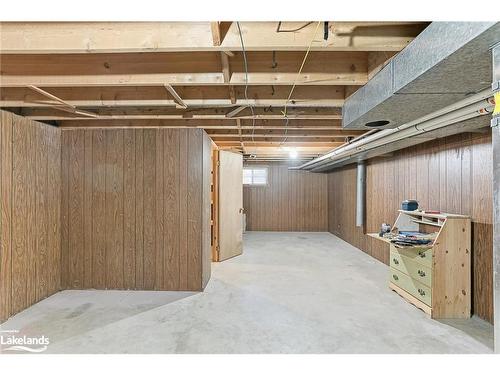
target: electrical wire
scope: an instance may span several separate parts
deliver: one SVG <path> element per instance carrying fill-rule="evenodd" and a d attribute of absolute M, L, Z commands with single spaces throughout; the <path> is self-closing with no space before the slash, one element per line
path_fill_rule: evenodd
<path fill-rule="evenodd" d="M 287 110 L 287 106 L 290 101 L 291 98 L 296 85 L 299 78 L 308 56 L 311 49 L 313 43 L 316 37 L 317 32 L 322 21 L 318 21 L 316 27 L 315 31 L 307 49 L 303 60 L 299 70 L 293 83 L 292 87 L 288 96 L 285 102 L 283 114 L 285 119 L 285 129 L 284 138 L 280 144 L 281 147 L 287 140 L 288 123 Z"/>
<path fill-rule="evenodd" d="M 281 27 L 282 21 L 278 22 L 278 27 L 277 25 L 276 31 L 277 33 L 296 32 L 301 30 L 313 23 L 314 22 L 308 22 L 301 26 L 295 29 L 288 29 L 282 30 Z"/>
<path fill-rule="evenodd" d="M 252 117 L 252 133 L 251 138 L 253 143 L 255 143 L 254 137 L 255 129 L 255 117 L 254 108 L 253 104 L 249 104 L 248 93 L 248 65 L 246 52 L 245 48 L 242 34 L 239 22 L 236 22 L 241 44 L 243 56 L 245 73 L 245 89 L 244 91 L 245 99 L 249 105 L 251 111 Z"/>

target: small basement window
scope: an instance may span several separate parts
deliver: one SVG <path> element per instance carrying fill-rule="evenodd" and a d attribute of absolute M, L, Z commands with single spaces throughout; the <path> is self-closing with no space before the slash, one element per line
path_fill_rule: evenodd
<path fill-rule="evenodd" d="M 259 186 L 267 184 L 268 175 L 268 171 L 267 167 L 243 167 L 243 185 L 255 185 Z"/>

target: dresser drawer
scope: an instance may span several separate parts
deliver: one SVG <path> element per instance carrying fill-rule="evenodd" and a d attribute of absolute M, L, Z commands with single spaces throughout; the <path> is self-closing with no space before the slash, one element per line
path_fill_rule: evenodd
<path fill-rule="evenodd" d="M 431 282 L 432 272 L 431 268 L 425 266 L 406 256 L 402 255 L 395 251 L 391 251 L 390 256 L 390 266 L 408 275 L 412 278 L 424 284 L 429 287 L 432 286 Z"/>
<path fill-rule="evenodd" d="M 431 289 L 427 286 L 413 279 L 409 276 L 391 267 L 390 270 L 390 281 L 394 284 L 405 290 L 419 300 L 423 302 L 427 305 L 431 307 Z"/>
<path fill-rule="evenodd" d="M 390 249 L 391 253 L 395 252 L 396 253 L 404 256 L 420 264 L 430 268 L 432 267 L 432 248 L 420 248 L 416 247 L 402 248 L 398 248 L 391 244 Z"/>

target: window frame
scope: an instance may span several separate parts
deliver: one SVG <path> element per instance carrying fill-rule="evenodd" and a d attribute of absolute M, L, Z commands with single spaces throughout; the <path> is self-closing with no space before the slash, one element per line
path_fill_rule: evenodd
<path fill-rule="evenodd" d="M 246 165 L 248 166 L 243 166 L 243 170 L 247 170 L 264 169 L 266 172 L 266 182 L 261 184 L 259 183 L 253 183 L 253 171 L 252 174 L 252 183 L 249 184 L 245 183 L 242 179 L 243 186 L 246 187 L 264 187 L 268 186 L 269 182 L 269 167 L 266 165 L 254 165 L 250 166 Z"/>

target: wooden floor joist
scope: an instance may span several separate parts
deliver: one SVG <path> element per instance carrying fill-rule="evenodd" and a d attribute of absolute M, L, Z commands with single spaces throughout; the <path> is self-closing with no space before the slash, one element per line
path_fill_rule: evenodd
<path fill-rule="evenodd" d="M 246 53 L 242 52 L 240 36 L 235 22 L 117 22 L 17 23 L 0 23 L 0 108 L 6 108 L 33 120 L 54 122 L 62 128 L 200 128 L 205 130 L 219 146 L 260 154 L 266 149 L 268 160 L 287 157 L 283 147 L 308 147 L 300 151 L 307 157 L 342 144 L 347 139 L 364 133 L 344 130 L 341 124 L 344 101 L 379 71 L 428 25 L 424 22 L 329 22 L 326 41 L 321 37 L 311 40 L 318 23 L 283 22 L 285 29 L 300 29 L 292 33 L 276 32 L 277 22 L 240 22 Z M 303 67 L 304 52 L 310 45 L 310 52 Z M 283 116 L 285 100 L 287 121 Z M 288 97 L 293 85 L 293 96 Z"/>
<path fill-rule="evenodd" d="M 214 46 L 211 22 L 136 22 L 132 23 L 120 22 L 54 22 L 52 23 L 2 23 L 0 35 L 1 53 L 19 53 L 26 54 L 49 53 L 55 54 L 64 53 L 106 53 L 129 52 L 165 52 L 222 50 L 241 51 L 241 46 L 238 31 L 233 21 L 220 45 Z M 312 45 L 312 50 L 341 51 L 400 51 L 428 24 L 420 22 L 368 22 L 329 22 L 331 31 L 327 40 L 320 38 Z M 261 50 L 275 51 L 280 50 L 305 51 L 309 46 L 312 24 L 297 33 L 276 33 L 277 22 L 241 22 L 242 31 L 245 36 L 245 46 L 248 51 Z M 288 22 L 287 27 L 293 28 L 304 24 L 299 22 Z"/>
<path fill-rule="evenodd" d="M 89 120 L 83 121 L 67 119 L 58 121 L 59 127 L 82 128 L 110 127 L 117 128 L 158 128 L 162 127 L 169 128 L 192 128 L 215 129 L 224 129 L 229 130 L 238 128 L 238 121 L 241 125 L 241 129 L 285 129 L 285 125 L 282 119 L 272 120 L 256 120 L 254 125 L 252 120 L 231 119 L 223 118 L 225 119 L 212 120 L 206 119 L 202 121 L 195 119 L 159 120 L 155 119 L 147 120 Z M 290 120 L 286 128 L 290 130 L 322 130 L 343 131 L 340 120 Z M 350 135 L 347 131 L 346 135 Z"/>
<path fill-rule="evenodd" d="M 242 85 L 246 82 L 244 73 L 233 73 L 229 83 L 224 82 L 223 73 L 170 73 L 98 75 L 0 75 L 0 87 L 24 87 L 28 84 L 40 87 L 88 87 L 111 86 L 164 86 L 165 84 L 190 86 L 211 85 Z M 364 85 L 368 80 L 366 72 L 356 73 L 351 72 L 341 73 L 324 73 L 304 72 L 297 78 L 297 73 L 248 73 L 248 85 L 293 85 L 291 84 L 312 86 L 325 85 Z"/>

